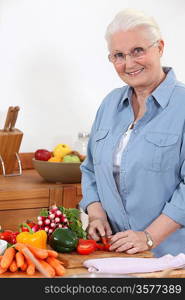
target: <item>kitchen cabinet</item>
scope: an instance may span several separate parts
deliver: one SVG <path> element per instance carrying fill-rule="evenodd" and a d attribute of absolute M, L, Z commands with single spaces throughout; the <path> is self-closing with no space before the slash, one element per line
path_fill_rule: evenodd
<path fill-rule="evenodd" d="M 36 220 L 41 208 L 48 208 L 52 205 L 56 204 L 57 205 L 64 206 L 67 208 L 74 207 L 78 207 L 78 204 L 82 197 L 81 186 L 80 184 L 61 184 L 49 183 L 43 180 L 40 176 L 33 168 L 29 170 L 23 170 L 23 174 L 20 176 L 8 177 L 0 176 L 0 224 L 4 230 L 5 229 L 18 230 L 17 225 L 29 219 Z"/>

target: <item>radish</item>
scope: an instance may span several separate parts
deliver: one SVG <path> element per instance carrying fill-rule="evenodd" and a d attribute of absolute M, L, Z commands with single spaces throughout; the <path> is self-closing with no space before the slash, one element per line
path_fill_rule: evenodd
<path fill-rule="evenodd" d="M 49 231 L 49 226 L 45 226 L 44 230 L 47 232 Z"/>
<path fill-rule="evenodd" d="M 40 228 L 41 227 L 37 224 L 33 226 L 32 229 L 33 232 L 37 232 Z"/>
<path fill-rule="evenodd" d="M 55 214 L 52 213 L 47 217 L 52 220 L 53 219 L 55 218 Z"/>
<path fill-rule="evenodd" d="M 60 222 L 60 218 L 58 217 L 56 217 L 55 220 L 56 223 L 59 223 Z"/>
<path fill-rule="evenodd" d="M 62 214 L 63 213 L 59 210 L 57 210 L 55 214 L 57 216 L 61 216 Z"/>
<path fill-rule="evenodd" d="M 55 226 L 56 228 L 56 225 L 53 221 L 50 225 L 50 227 L 54 228 Z"/>
<path fill-rule="evenodd" d="M 47 225 L 49 225 L 51 222 L 48 218 L 43 222 Z"/>

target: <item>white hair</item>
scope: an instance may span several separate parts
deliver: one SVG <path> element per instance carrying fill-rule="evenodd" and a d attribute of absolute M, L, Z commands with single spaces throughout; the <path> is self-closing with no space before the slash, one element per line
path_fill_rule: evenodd
<path fill-rule="evenodd" d="M 111 36 L 115 33 L 121 31 L 125 31 L 133 29 L 137 27 L 143 27 L 148 31 L 149 35 L 149 39 L 151 39 L 151 42 L 157 40 L 161 39 L 161 33 L 158 25 L 154 19 L 152 18 L 154 17 L 147 16 L 144 12 L 132 9 L 125 9 L 117 14 L 113 20 L 108 26 L 106 31 L 105 38 L 107 41 L 108 45 L 110 44 Z"/>

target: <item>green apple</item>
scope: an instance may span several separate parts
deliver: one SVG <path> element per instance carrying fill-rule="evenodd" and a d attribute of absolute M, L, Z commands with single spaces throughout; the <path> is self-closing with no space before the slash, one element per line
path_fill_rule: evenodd
<path fill-rule="evenodd" d="M 62 162 L 73 163 L 81 162 L 79 157 L 77 155 L 69 154 L 67 156 L 66 154 L 63 158 Z"/>

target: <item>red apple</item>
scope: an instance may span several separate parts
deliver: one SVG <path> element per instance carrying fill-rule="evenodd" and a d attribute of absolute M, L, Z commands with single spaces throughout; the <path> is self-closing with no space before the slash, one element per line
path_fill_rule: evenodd
<path fill-rule="evenodd" d="M 38 149 L 35 153 L 35 159 L 37 160 L 41 160 L 48 161 L 51 157 L 51 152 L 47 151 L 49 150 L 43 149 Z"/>

